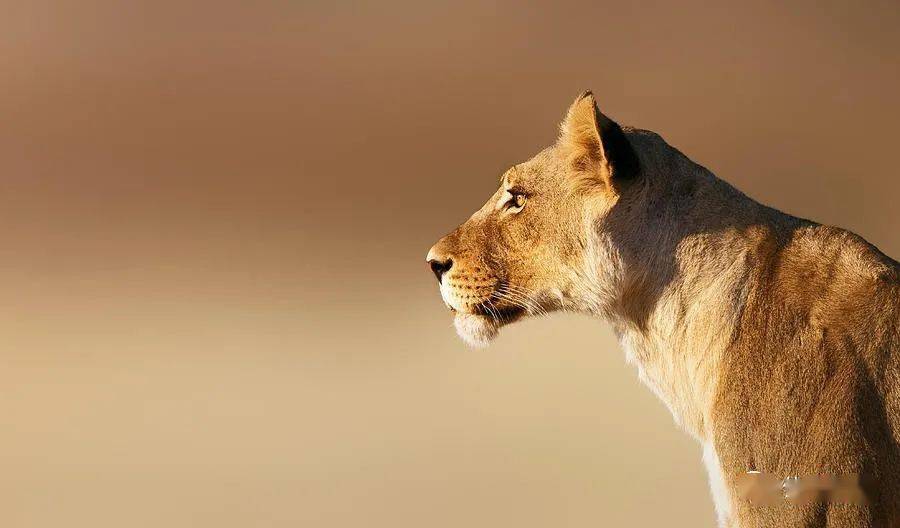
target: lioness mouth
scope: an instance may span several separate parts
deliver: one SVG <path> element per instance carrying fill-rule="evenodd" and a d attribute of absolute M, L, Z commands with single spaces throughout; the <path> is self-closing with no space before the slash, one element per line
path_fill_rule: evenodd
<path fill-rule="evenodd" d="M 478 315 L 494 319 L 498 323 L 503 324 L 511 322 L 524 314 L 524 309 L 518 306 L 505 306 L 501 307 L 483 302 L 474 307 L 474 312 Z"/>

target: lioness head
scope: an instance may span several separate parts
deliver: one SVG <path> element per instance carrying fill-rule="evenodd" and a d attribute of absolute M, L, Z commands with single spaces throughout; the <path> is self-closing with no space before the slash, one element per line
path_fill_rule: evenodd
<path fill-rule="evenodd" d="M 587 91 L 571 105 L 561 125 L 558 141 L 529 160 L 509 168 L 501 177 L 499 188 L 487 202 L 463 224 L 435 244 L 428 253 L 427 261 L 438 280 L 443 300 L 455 314 L 455 325 L 460 336 L 470 345 L 483 346 L 496 335 L 500 327 L 527 315 L 539 315 L 562 309 L 603 309 L 593 305 L 608 297 L 608 278 L 616 273 L 616 255 L 601 241 L 604 230 L 613 224 L 614 211 L 638 179 L 640 169 L 637 157 L 622 129 L 599 111 L 591 93 Z"/>

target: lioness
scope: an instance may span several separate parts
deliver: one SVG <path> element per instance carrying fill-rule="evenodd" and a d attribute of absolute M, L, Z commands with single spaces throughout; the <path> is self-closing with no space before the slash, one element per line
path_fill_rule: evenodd
<path fill-rule="evenodd" d="M 600 112 L 590 91 L 572 103 L 562 123 L 557 143 L 505 172 L 495 193 L 471 218 L 431 248 L 426 259 L 438 279 L 443 300 L 454 313 L 456 330 L 467 343 L 480 347 L 496 336 L 500 328 L 525 316 L 564 310 L 601 316 L 611 323 L 630 361 L 637 366 L 641 379 L 665 402 L 677 422 L 701 443 L 720 527 L 900 526 L 900 265 L 854 233 L 784 214 L 749 198 L 648 131 L 622 127 Z M 749 473 L 761 472 L 777 479 L 819 475 L 858 480 L 866 501 L 841 500 L 837 494 L 802 503 L 784 499 L 761 505 L 740 492 L 741 481 Z"/>

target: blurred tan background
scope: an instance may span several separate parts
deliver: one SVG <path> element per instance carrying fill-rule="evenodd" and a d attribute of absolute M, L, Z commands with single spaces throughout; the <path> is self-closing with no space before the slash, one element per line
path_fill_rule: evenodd
<path fill-rule="evenodd" d="M 795 214 L 853 229 L 894 257 L 900 256 L 899 175 L 895 165 L 900 117 L 900 10 L 895 0 L 856 2 L 598 2 L 526 4 L 470 2 L 5 2 L 0 25 L 0 525 L 6 527 L 490 527 L 685 526 L 712 526 L 715 520 L 697 445 L 676 428 L 666 410 L 639 382 L 603 322 L 566 315 L 509 327 L 489 350 L 469 351 L 458 341 L 423 258 L 430 244 L 465 218 L 493 191 L 499 172 L 551 143 L 565 108 L 580 91 L 592 87 L 604 111 L 621 123 L 651 129 L 755 198 Z"/>

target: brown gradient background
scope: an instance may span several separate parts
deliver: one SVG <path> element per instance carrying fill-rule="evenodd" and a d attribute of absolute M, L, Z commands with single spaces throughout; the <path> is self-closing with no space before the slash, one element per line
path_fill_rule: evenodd
<path fill-rule="evenodd" d="M 900 253 L 896 122 L 900 122 L 900 11 L 895 0 L 862 2 L 735 2 L 547 3 L 543 6 L 481 3 L 135 2 L 5 3 L 0 23 L 0 525 L 6 527 L 450 527 L 649 526 L 670 518 L 673 526 L 712 526 L 714 517 L 698 449 L 639 380 L 602 321 L 562 315 L 509 327 L 488 350 L 468 351 L 455 336 L 423 258 L 430 244 L 474 211 L 493 190 L 500 172 L 550 143 L 567 104 L 583 89 L 593 88 L 604 110 L 619 122 L 650 129 L 759 200 L 796 214 L 853 229 L 896 258 Z"/>

